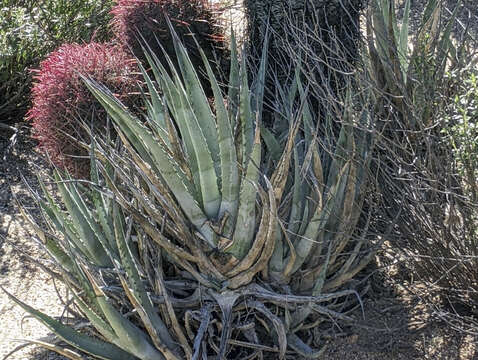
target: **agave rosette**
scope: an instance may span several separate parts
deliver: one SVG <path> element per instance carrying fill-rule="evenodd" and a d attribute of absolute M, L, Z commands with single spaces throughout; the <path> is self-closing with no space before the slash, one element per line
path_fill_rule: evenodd
<path fill-rule="evenodd" d="M 56 176 L 64 208 L 57 205 L 46 190 L 41 206 L 52 227 L 50 232 L 35 227 L 46 248 L 59 265 L 59 275 L 74 294 L 74 302 L 99 336 L 91 337 L 37 311 L 17 299 L 15 301 L 52 329 L 63 340 L 80 351 L 100 359 L 195 359 L 213 355 L 219 358 L 244 358 L 269 352 L 282 360 L 288 351 L 312 358 L 320 357 L 321 351 L 313 349 L 300 338 L 325 316 L 351 321 L 350 317 L 336 310 L 338 298 L 348 302 L 358 294 L 354 289 L 340 289 L 369 262 L 373 254 L 365 236 L 355 236 L 364 198 L 370 141 L 366 131 L 359 131 L 355 125 L 370 126 L 367 109 L 355 116 L 351 106 L 345 106 L 337 139 L 330 139 L 334 150 L 325 151 L 318 123 L 309 107 L 298 64 L 295 78 L 283 99 L 285 112 L 280 115 L 275 130 L 266 129 L 261 124 L 267 54 L 263 54 L 258 73 L 250 87 L 245 59 L 240 61 L 233 36 L 229 92 L 225 98 L 205 56 L 204 61 L 214 95 L 213 108 L 205 95 L 196 72 L 183 45 L 174 37 L 180 72 L 171 66 L 167 70 L 153 53 L 146 52 L 154 78 L 142 69 L 148 91 L 144 119 L 139 119 L 102 85 L 85 78 L 86 84 L 105 108 L 115 125 L 121 141 L 120 146 L 97 138 L 92 149 L 91 185 L 84 185 Z M 81 355 L 63 349 L 63 355 L 77 359 Z M 349 94 L 344 101 L 350 105 L 353 97 Z"/>

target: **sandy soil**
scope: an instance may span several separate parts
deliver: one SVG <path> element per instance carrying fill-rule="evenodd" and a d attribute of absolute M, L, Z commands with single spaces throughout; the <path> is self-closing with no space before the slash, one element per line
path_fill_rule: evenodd
<path fill-rule="evenodd" d="M 35 144 L 29 137 L 28 130 L 19 125 L 20 131 L 15 146 L 7 151 L 9 140 L 12 134 L 4 132 L 0 133 L 0 212 L 0 285 L 14 295 L 30 305 L 53 316 L 59 316 L 62 312 L 62 304 L 58 299 L 53 281 L 30 260 L 29 255 L 38 258 L 47 258 L 32 238 L 33 233 L 31 228 L 20 215 L 14 201 L 13 193 L 36 217 L 35 205 L 26 186 L 23 182 L 20 173 L 35 189 L 37 184 L 36 175 L 45 176 L 48 172 L 44 163 L 36 153 L 32 150 Z M 0 344 L 0 359 L 22 343 L 18 339 L 41 339 L 49 334 L 48 329 L 29 316 L 9 299 L 6 294 L 0 291 Z M 51 359 L 46 355 L 38 356 L 31 354 L 31 346 L 12 355 L 8 359 Z"/>

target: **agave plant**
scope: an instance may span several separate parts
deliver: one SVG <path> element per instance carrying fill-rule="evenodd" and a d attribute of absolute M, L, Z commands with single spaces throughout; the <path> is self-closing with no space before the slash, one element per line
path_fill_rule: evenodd
<path fill-rule="evenodd" d="M 250 86 L 246 61 L 239 59 L 233 35 L 229 94 L 224 96 L 204 55 L 204 61 L 214 95 L 214 109 L 210 104 L 184 47 L 175 36 L 176 50 L 180 71 L 165 68 L 153 52 L 146 52 L 154 77 L 142 70 L 149 94 L 145 99 L 146 111 L 144 119 L 137 118 L 105 87 L 87 78 L 85 82 L 107 111 L 116 126 L 121 142 L 120 146 L 98 138 L 92 145 L 91 183 L 85 185 L 55 174 L 63 205 L 58 205 L 46 190 L 40 204 L 51 226 L 50 232 L 35 226 L 46 248 L 58 265 L 58 275 L 73 292 L 73 302 L 91 325 L 89 333 L 77 331 L 15 299 L 18 304 L 48 326 L 76 351 L 46 345 L 72 359 L 80 359 L 83 352 L 100 359 L 205 359 L 211 356 L 220 359 L 273 358 L 282 359 L 299 354 L 308 358 L 318 358 L 322 352 L 307 344 L 315 326 L 330 316 L 351 322 L 352 318 L 339 310 L 357 302 L 357 290 L 345 286 L 372 258 L 373 252 L 365 236 L 356 236 L 367 180 L 369 137 L 356 129 L 356 125 L 367 126 L 368 111 L 357 114 L 345 111 L 338 139 L 322 139 L 318 131 L 319 125 L 307 103 L 307 90 L 302 84 L 299 63 L 294 82 L 283 98 L 289 112 L 276 115 L 282 119 L 274 131 L 261 127 L 267 53 L 263 54 L 258 75 Z M 332 153 L 327 151 L 323 141 L 334 144 Z"/>

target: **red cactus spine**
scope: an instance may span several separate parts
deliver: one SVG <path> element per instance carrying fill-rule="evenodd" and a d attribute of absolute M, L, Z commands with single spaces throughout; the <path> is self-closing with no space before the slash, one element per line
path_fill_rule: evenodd
<path fill-rule="evenodd" d="M 86 45 L 70 44 L 64 45 L 52 53 L 40 64 L 40 68 L 34 71 L 33 104 L 28 114 L 28 118 L 33 124 L 35 138 L 39 140 L 39 149 L 48 154 L 54 164 L 78 177 L 87 177 L 89 170 L 88 152 L 80 147 L 71 137 L 88 142 L 88 136 L 80 121 L 92 122 L 95 129 L 104 129 L 107 123 L 106 112 L 86 87 L 81 78 L 80 74 L 91 78 L 105 85 L 112 91 L 126 104 L 132 105 L 135 100 L 134 92 L 137 82 L 137 64 L 121 49 L 107 44 L 91 43 Z"/>

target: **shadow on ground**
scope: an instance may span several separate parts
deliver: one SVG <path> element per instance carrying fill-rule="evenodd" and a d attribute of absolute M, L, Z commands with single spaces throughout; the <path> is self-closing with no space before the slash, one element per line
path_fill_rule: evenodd
<path fill-rule="evenodd" d="M 478 337 L 453 329 L 448 321 L 443 321 L 437 310 L 418 294 L 423 293 L 424 285 L 409 278 L 409 272 L 399 266 L 388 264 L 378 270 L 375 263 L 370 268 L 370 289 L 364 300 L 363 314 L 361 309 L 356 310 L 355 317 L 359 319 L 358 323 L 344 328 L 343 334 L 331 340 L 323 359 L 332 360 L 400 360 L 416 359 L 435 360 L 474 360 L 478 358 L 478 352 L 477 345 Z"/>

